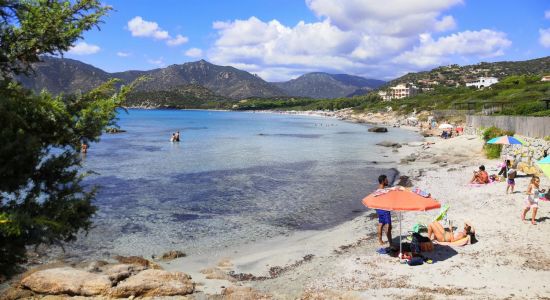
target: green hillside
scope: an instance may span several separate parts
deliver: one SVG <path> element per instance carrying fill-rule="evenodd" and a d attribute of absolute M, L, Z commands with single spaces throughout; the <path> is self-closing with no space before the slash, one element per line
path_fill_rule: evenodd
<path fill-rule="evenodd" d="M 328 99 L 297 98 L 285 99 L 248 99 L 247 101 L 238 103 L 236 109 L 268 109 L 291 110 L 336 110 L 346 108 L 353 108 L 359 111 L 385 111 L 390 107 L 395 111 L 405 114 L 413 111 L 452 110 L 462 113 L 469 108 L 469 113 L 477 113 L 488 112 L 492 114 L 513 115 L 550 116 L 550 110 L 546 109 L 546 104 L 541 100 L 550 98 L 550 82 L 541 82 L 541 76 L 526 75 L 508 77 L 489 88 L 479 90 L 474 88 L 462 87 L 451 87 L 439 86 L 429 93 L 422 93 L 414 97 L 385 101 L 375 94 L 350 98 Z"/>
<path fill-rule="evenodd" d="M 550 116 L 550 110 L 546 109 L 546 104 L 541 100 L 546 99 L 550 99 L 550 82 L 541 82 L 541 76 L 523 75 L 518 76 L 511 76 L 488 88 L 479 90 L 474 88 L 460 87 L 436 87 L 433 92 L 423 93 L 413 97 L 386 102 L 378 101 L 363 105 L 361 109 L 370 110 L 376 110 L 390 106 L 394 110 L 406 113 L 415 110 L 426 110 L 430 111 L 435 110 L 463 110 L 472 109 L 474 112 L 481 113 L 484 109 L 492 114 L 513 115 Z"/>

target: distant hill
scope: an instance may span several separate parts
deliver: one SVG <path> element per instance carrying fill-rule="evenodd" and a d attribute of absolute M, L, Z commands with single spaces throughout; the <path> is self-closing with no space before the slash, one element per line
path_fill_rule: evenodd
<path fill-rule="evenodd" d="M 266 97 L 287 96 L 284 91 L 268 83 L 259 77 L 233 67 L 214 65 L 203 60 L 179 65 L 172 65 L 164 68 L 147 71 L 129 71 L 113 73 L 109 73 L 79 61 L 65 58 L 43 57 L 43 62 L 32 65 L 35 71 L 34 76 L 19 78 L 20 82 L 25 86 L 38 92 L 44 88 L 55 94 L 64 93 L 73 93 L 77 91 L 87 91 L 110 78 L 119 78 L 126 84 L 141 76 L 146 76 L 150 79 L 137 85 L 136 91 L 170 91 L 186 85 L 199 85 L 210 90 L 212 94 L 222 95 L 227 98 L 240 99 L 250 97 Z"/>
<path fill-rule="evenodd" d="M 331 74 L 319 72 L 305 74 L 295 79 L 284 82 L 273 82 L 273 84 L 283 90 L 289 95 L 301 97 L 322 98 L 334 98 L 349 97 L 357 95 L 363 95 L 369 92 L 370 90 L 375 89 L 384 84 L 385 82 L 380 80 L 368 79 L 362 77 L 343 74 Z"/>
<path fill-rule="evenodd" d="M 29 77 L 22 76 L 17 79 L 25 86 L 39 93 L 42 89 L 46 89 L 54 94 L 67 93 L 73 93 L 78 90 L 87 91 L 108 80 L 112 75 L 100 69 L 88 64 L 83 63 L 77 60 L 56 58 L 52 57 L 44 56 L 41 62 L 33 64 L 34 75 Z"/>
<path fill-rule="evenodd" d="M 231 102 L 231 99 L 215 94 L 208 89 L 199 85 L 190 84 L 172 88 L 169 90 L 136 90 L 130 93 L 127 98 L 126 106 L 130 107 L 159 108 L 223 108 L 225 103 Z"/>
<path fill-rule="evenodd" d="M 456 65 L 443 66 L 427 71 L 415 73 L 410 73 L 389 82 L 386 86 L 392 86 L 401 83 L 413 83 L 421 87 L 429 86 L 434 84 L 448 86 L 465 85 L 466 82 L 474 81 L 479 77 L 495 77 L 501 79 L 515 75 L 546 75 L 550 74 L 550 56 L 546 57 L 524 61 L 511 61 L 495 62 L 491 63 L 483 62 L 473 65 L 460 66 Z"/>

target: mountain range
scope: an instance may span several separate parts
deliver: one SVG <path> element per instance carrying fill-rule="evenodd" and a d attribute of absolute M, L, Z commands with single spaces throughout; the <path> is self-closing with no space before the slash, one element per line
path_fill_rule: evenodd
<path fill-rule="evenodd" d="M 18 78 L 23 85 L 37 92 L 46 89 L 54 94 L 65 93 L 73 93 L 77 91 L 86 91 L 111 78 L 121 79 L 122 83 L 127 84 L 144 75 L 148 79 L 136 85 L 135 92 L 129 97 L 135 105 L 136 100 L 145 101 L 146 97 L 159 97 L 165 100 L 171 100 L 190 97 L 196 100 L 206 96 L 203 100 L 208 101 L 216 98 L 238 100 L 253 97 L 265 98 L 280 97 L 336 98 L 363 94 L 384 84 L 384 81 L 343 74 L 313 73 L 305 74 L 295 79 L 285 82 L 270 83 L 257 76 L 245 71 L 229 66 L 221 66 L 210 63 L 204 60 L 172 65 L 162 68 L 145 71 L 130 71 L 109 73 L 93 66 L 76 60 L 52 57 L 43 57 L 41 62 L 33 65 L 34 75 Z"/>

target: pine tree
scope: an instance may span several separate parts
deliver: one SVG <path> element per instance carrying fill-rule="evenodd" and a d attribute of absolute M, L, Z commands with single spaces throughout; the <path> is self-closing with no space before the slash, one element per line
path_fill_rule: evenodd
<path fill-rule="evenodd" d="M 97 209 L 92 204 L 95 188 L 84 188 L 82 184 L 83 176 L 79 152 L 82 141 L 98 141 L 104 127 L 113 125 L 116 120 L 116 108 L 120 106 L 130 87 L 115 88 L 115 80 L 110 81 L 87 93 L 68 96 L 54 96 L 46 92 L 35 94 L 21 86 L 14 78 L 22 73 L 32 77 L 32 63 L 40 61 L 41 55 L 62 55 L 87 31 L 98 25 L 102 17 L 111 9 L 96 0 L 61 1 L 57 0 L 0 0 L 0 274 L 12 272 L 17 263 L 25 259 L 26 248 L 31 245 L 56 244 L 75 240 L 78 232 L 91 228 L 91 218 Z"/>

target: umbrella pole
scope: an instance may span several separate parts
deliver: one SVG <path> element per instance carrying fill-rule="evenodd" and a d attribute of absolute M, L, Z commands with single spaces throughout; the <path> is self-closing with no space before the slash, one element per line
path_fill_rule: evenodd
<path fill-rule="evenodd" d="M 400 210 L 398 215 L 399 219 L 399 228 L 400 232 L 399 237 L 399 244 L 400 242 L 399 249 L 399 257 L 401 261 L 402 255 L 402 248 L 401 235 L 402 229 L 401 225 L 402 213 Z"/>

